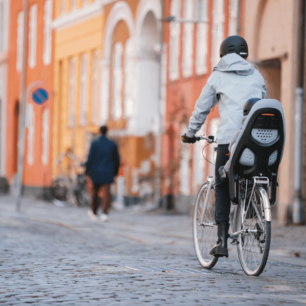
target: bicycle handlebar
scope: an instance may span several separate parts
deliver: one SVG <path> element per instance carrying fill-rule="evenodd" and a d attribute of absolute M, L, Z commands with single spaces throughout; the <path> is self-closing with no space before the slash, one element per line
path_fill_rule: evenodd
<path fill-rule="evenodd" d="M 216 142 L 213 135 L 212 137 L 211 135 L 207 137 L 203 136 L 205 135 L 202 135 L 194 137 L 196 138 L 196 141 L 205 140 L 209 143 L 214 143 Z"/>

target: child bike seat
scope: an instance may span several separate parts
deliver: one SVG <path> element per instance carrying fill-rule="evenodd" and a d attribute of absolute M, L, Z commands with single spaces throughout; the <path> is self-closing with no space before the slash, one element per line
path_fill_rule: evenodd
<path fill-rule="evenodd" d="M 264 99 L 257 102 L 252 108 L 237 140 L 234 153 L 230 156 L 230 166 L 228 174 L 229 180 L 230 196 L 231 200 L 234 204 L 238 204 L 238 191 L 235 187 L 238 178 L 244 178 L 249 179 L 255 176 L 259 176 L 268 177 L 272 183 L 271 190 L 271 196 L 270 201 L 273 205 L 275 201 L 277 178 L 277 174 L 279 165 L 282 159 L 285 141 L 285 122 L 283 108 L 279 101 L 272 99 Z"/>

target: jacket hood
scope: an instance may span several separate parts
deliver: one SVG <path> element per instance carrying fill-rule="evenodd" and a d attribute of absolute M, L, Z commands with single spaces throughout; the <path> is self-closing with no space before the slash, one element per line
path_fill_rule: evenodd
<path fill-rule="evenodd" d="M 240 75 L 250 75 L 254 73 L 255 69 L 252 64 L 251 64 L 244 59 L 240 56 L 235 53 L 231 53 L 233 54 L 228 54 L 220 59 L 219 63 L 213 68 L 214 71 L 229 72 L 235 72 Z"/>

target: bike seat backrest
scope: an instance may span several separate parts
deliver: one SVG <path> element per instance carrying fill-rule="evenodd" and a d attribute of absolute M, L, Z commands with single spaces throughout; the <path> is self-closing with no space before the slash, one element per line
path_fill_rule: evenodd
<path fill-rule="evenodd" d="M 282 158 L 285 140 L 285 124 L 283 108 L 279 101 L 272 99 L 264 99 L 257 102 L 252 108 L 236 142 L 234 153 L 230 156 L 230 169 L 229 171 L 230 185 L 233 184 L 234 176 L 249 178 L 253 176 L 266 176 L 270 178 L 277 175 L 278 168 Z"/>

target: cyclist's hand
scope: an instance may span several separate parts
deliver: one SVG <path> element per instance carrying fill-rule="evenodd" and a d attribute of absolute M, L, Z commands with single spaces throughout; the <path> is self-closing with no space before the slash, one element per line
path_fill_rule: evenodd
<path fill-rule="evenodd" d="M 181 139 L 183 143 L 192 143 L 192 144 L 196 142 L 196 138 L 195 136 L 191 137 L 188 137 L 186 134 L 186 133 L 182 135 L 181 134 Z"/>

